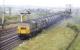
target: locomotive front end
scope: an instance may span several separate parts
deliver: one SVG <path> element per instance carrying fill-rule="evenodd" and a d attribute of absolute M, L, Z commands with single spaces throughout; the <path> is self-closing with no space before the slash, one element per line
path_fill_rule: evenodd
<path fill-rule="evenodd" d="M 26 35 L 30 33 L 30 29 L 29 26 L 18 26 L 18 28 L 17 33 L 20 34 L 25 34 Z"/>
<path fill-rule="evenodd" d="M 30 32 L 30 26 L 28 25 L 21 25 L 17 27 L 17 33 L 19 37 L 23 39 L 30 35 L 31 30 Z"/>

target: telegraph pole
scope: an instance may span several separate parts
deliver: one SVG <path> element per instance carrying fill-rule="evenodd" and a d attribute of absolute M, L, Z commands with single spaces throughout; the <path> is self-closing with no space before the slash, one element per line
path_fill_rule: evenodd
<path fill-rule="evenodd" d="M 13 8 L 9 7 L 9 16 L 11 16 L 11 13 L 12 9 Z"/>
<path fill-rule="evenodd" d="M 5 11 L 5 0 L 3 0 L 3 11 L 2 22 L 2 29 L 4 29 L 4 23 Z"/>

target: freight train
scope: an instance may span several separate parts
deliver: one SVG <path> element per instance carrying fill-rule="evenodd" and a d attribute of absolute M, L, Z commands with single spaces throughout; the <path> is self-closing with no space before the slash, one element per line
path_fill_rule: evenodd
<path fill-rule="evenodd" d="M 24 21 L 21 25 L 19 25 L 17 29 L 17 33 L 20 39 L 24 39 L 28 37 L 31 37 L 37 34 L 39 33 L 37 32 L 41 32 L 43 29 L 47 28 L 52 25 L 57 23 L 62 20 L 62 19 L 67 18 L 70 16 L 65 14 L 67 13 L 63 12 L 60 12 L 62 13 L 58 13 L 58 15 L 56 14 L 52 15 L 39 18 L 30 20 L 27 21 L 25 25 Z"/>

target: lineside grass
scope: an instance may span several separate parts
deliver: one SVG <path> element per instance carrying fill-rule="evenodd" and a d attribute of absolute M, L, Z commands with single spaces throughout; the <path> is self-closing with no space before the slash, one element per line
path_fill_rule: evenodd
<path fill-rule="evenodd" d="M 70 48 L 68 49 L 71 50 L 80 50 L 80 32 L 77 38 Z"/>
<path fill-rule="evenodd" d="M 79 31 L 77 38 L 76 39 L 69 49 L 70 50 L 80 50 L 80 33 Z M 80 31 L 80 24 L 76 24 L 76 25 Z"/>
<path fill-rule="evenodd" d="M 34 38 L 33 38 L 30 40 L 26 41 L 22 44 L 21 44 L 17 47 L 12 50 L 65 50 L 65 49 L 71 41 L 75 35 L 75 32 L 69 28 L 68 28 L 64 26 L 60 26 L 62 25 L 54 27 L 53 26 L 48 29 L 45 30 L 40 34 Z"/>

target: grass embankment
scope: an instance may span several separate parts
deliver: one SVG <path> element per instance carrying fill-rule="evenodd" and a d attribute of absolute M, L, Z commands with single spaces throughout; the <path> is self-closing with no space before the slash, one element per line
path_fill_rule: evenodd
<path fill-rule="evenodd" d="M 69 49 L 70 50 L 80 50 L 80 32 L 79 34 L 75 41 Z"/>
<path fill-rule="evenodd" d="M 69 49 L 70 50 L 80 50 L 80 32 L 79 32 L 77 37 L 76 38 L 74 42 Z M 78 27 L 79 31 L 80 29 L 80 25 L 78 24 L 75 25 Z"/>
<path fill-rule="evenodd" d="M 76 38 L 74 42 L 69 49 L 70 50 L 80 50 L 80 32 L 79 32 L 77 37 Z M 69 19 L 70 22 L 75 24 L 78 28 L 80 31 L 80 16 L 74 16 L 70 21 Z"/>
<path fill-rule="evenodd" d="M 54 28 L 53 26 L 46 30 L 45 30 L 40 34 L 36 37 L 31 39 L 31 40 L 26 41 L 22 44 L 12 50 L 65 50 L 65 49 L 71 41 L 75 35 L 75 32 L 69 28 L 68 28 L 64 26 L 60 26 L 62 25 L 58 26 Z"/>

